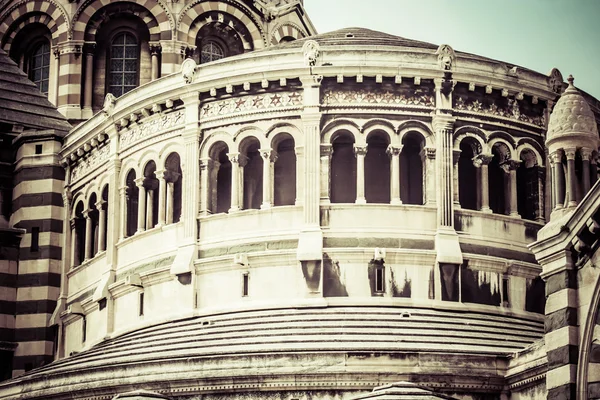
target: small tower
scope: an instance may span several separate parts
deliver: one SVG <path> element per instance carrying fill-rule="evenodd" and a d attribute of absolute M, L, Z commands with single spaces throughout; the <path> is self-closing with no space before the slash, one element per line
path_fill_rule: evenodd
<path fill-rule="evenodd" d="M 599 143 L 598 132 L 594 115 L 586 101 L 579 91 L 573 86 L 574 78 L 570 75 L 568 79 L 569 85 L 556 104 L 550 117 L 548 128 L 546 143 L 552 165 L 552 211 L 551 218 L 555 221 L 574 209 L 596 181 L 597 175 L 595 160 Z"/>

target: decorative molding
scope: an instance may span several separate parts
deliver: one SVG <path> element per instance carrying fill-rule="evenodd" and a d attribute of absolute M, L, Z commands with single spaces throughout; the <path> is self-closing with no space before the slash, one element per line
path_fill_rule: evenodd
<path fill-rule="evenodd" d="M 200 116 L 202 118 L 210 118 L 249 112 L 287 107 L 299 107 L 303 104 L 302 93 L 297 90 L 292 92 L 284 92 L 270 93 L 233 98 L 207 103 L 202 106 Z"/>
<path fill-rule="evenodd" d="M 341 105 L 380 105 L 403 106 L 409 106 L 434 107 L 435 103 L 434 96 L 426 93 L 421 90 L 415 90 L 412 95 L 407 95 L 402 93 L 389 91 L 364 89 L 354 90 L 338 90 L 326 89 L 323 94 L 323 100 L 322 102 L 324 106 Z"/>
<path fill-rule="evenodd" d="M 196 73 L 196 69 L 197 65 L 194 59 L 190 58 L 186 58 L 183 62 L 181 66 L 181 74 L 186 84 L 189 84 L 193 82 Z"/>
<path fill-rule="evenodd" d="M 185 113 L 182 109 L 168 114 L 162 114 L 157 118 L 144 122 L 127 130 L 121 132 L 119 139 L 119 147 L 122 151 L 130 147 L 135 143 L 143 139 L 176 126 L 184 124 L 185 118 Z"/>
<path fill-rule="evenodd" d="M 438 64 L 441 70 L 450 71 L 454 68 L 456 62 L 456 58 L 455 53 L 451 46 L 445 44 L 441 44 L 435 53 L 438 55 Z"/>
<path fill-rule="evenodd" d="M 508 98 L 506 108 L 498 107 L 495 103 L 485 104 L 477 100 L 470 100 L 459 96 L 456 100 L 455 109 L 459 110 L 472 112 L 507 118 L 535 125 L 543 128 L 546 124 L 546 119 L 543 113 L 539 116 L 532 117 L 521 113 L 518 102 L 518 100 Z"/>
<path fill-rule="evenodd" d="M 90 152 L 88 156 L 79 160 L 71 169 L 71 182 L 74 182 L 78 180 L 82 177 L 88 174 L 91 170 L 96 168 L 105 162 L 109 159 L 110 151 L 110 146 L 106 145 L 101 148 Z"/>

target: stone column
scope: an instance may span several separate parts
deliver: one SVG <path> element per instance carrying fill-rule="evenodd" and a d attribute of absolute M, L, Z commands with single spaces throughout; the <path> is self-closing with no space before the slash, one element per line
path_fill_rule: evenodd
<path fill-rule="evenodd" d="M 238 181 L 240 178 L 240 168 L 239 163 L 241 155 L 240 153 L 228 153 L 227 155 L 231 163 L 231 202 L 230 206 L 229 213 L 236 212 L 240 210 L 239 200 L 240 198 L 239 189 L 239 185 Z"/>
<path fill-rule="evenodd" d="M 590 161 L 592 153 L 592 150 L 587 148 L 582 148 L 581 150 L 582 162 L 583 166 L 582 167 L 582 179 L 583 183 L 582 187 L 583 191 L 582 197 L 584 197 L 589 191 L 591 187 L 590 172 Z"/>
<path fill-rule="evenodd" d="M 387 153 L 391 158 L 391 183 L 390 187 L 391 191 L 391 199 L 390 204 L 395 204 L 397 205 L 402 204 L 400 190 L 400 174 L 399 157 L 403 147 L 402 145 L 397 146 L 393 146 L 390 144 L 387 149 Z"/>
<path fill-rule="evenodd" d="M 590 161 L 591 187 L 595 184 L 598 178 L 597 161 L 597 155 L 593 152 Z"/>
<path fill-rule="evenodd" d="M 555 199 L 556 203 L 555 205 L 555 209 L 559 209 L 564 207 L 565 197 L 565 179 L 562 162 L 563 152 L 562 150 L 557 150 L 551 154 L 552 161 L 553 165 L 553 174 L 555 179 L 553 183 L 554 187 Z"/>
<path fill-rule="evenodd" d="M 356 156 L 357 162 L 357 171 L 356 175 L 357 183 L 357 195 L 355 203 L 358 204 L 366 204 L 365 191 L 365 182 L 364 161 L 367 151 L 367 145 L 362 145 L 364 146 L 354 144 L 354 152 Z"/>
<path fill-rule="evenodd" d="M 545 223 L 544 202 L 544 184 L 546 177 L 545 168 L 540 166 L 537 167 L 538 179 L 538 206 L 536 211 L 535 220 L 541 223 Z"/>
<path fill-rule="evenodd" d="M 567 148 L 569 149 L 564 149 L 567 160 L 567 185 L 568 207 L 576 207 L 577 203 L 576 191 L 577 181 L 575 170 L 575 166 L 576 148 Z"/>
<path fill-rule="evenodd" d="M 457 149 L 452 149 L 452 171 L 453 201 L 455 208 L 460 208 L 459 189 L 458 163 L 460 158 L 461 150 Z"/>
<path fill-rule="evenodd" d="M 137 233 L 143 232 L 145 229 L 146 204 L 146 190 L 144 186 L 144 182 L 145 178 L 139 178 L 135 180 L 139 192 L 138 197 L 138 216 L 137 220 L 138 222 L 137 229 Z"/>
<path fill-rule="evenodd" d="M 273 181 L 272 174 L 273 170 L 272 165 L 277 159 L 277 155 L 275 151 L 271 149 L 260 149 L 259 151 L 261 156 L 263 160 L 262 189 L 262 193 L 263 201 L 260 208 L 263 209 L 268 209 L 272 207 L 272 193 Z"/>
<path fill-rule="evenodd" d="M 147 230 L 152 228 L 154 208 L 154 204 L 153 200 L 154 196 L 154 190 L 152 189 L 147 189 L 146 194 L 146 226 Z"/>
<path fill-rule="evenodd" d="M 127 218 L 128 210 L 127 203 L 128 195 L 127 190 L 127 186 L 119 187 L 120 198 L 120 202 L 121 206 L 120 211 L 121 230 L 120 235 L 120 241 L 127 237 Z"/>
<path fill-rule="evenodd" d="M 60 43 L 57 47 L 57 52 L 59 55 L 59 80 L 57 100 L 58 110 L 68 119 L 82 119 L 81 96 L 82 87 L 81 83 L 82 69 L 82 53 L 83 41 L 70 40 Z"/>
<path fill-rule="evenodd" d="M 106 228 L 106 211 L 105 206 L 107 202 L 101 199 L 95 205 L 99 212 L 98 231 L 98 252 L 102 252 L 106 250 L 106 243 L 105 238 L 107 226 Z"/>
<path fill-rule="evenodd" d="M 489 205 L 489 182 L 488 167 L 493 158 L 493 154 L 479 154 L 473 159 L 473 163 L 475 167 L 480 169 L 480 185 L 481 194 L 480 192 L 481 206 L 480 211 L 487 213 L 493 213 Z"/>
<path fill-rule="evenodd" d="M 74 217 L 70 219 L 71 237 L 71 267 L 75 267 L 81 263 L 78 256 L 78 239 L 77 235 L 76 226 L 77 218 Z"/>
<path fill-rule="evenodd" d="M 153 81 L 159 78 L 159 56 L 161 49 L 161 45 L 152 44 L 150 45 L 151 61 L 151 80 Z"/>
<path fill-rule="evenodd" d="M 330 204 L 330 181 L 331 183 L 330 171 L 331 157 L 333 153 L 333 149 L 331 144 L 322 144 L 320 147 L 320 204 Z"/>
<path fill-rule="evenodd" d="M 163 226 L 166 222 L 166 171 L 164 170 L 158 170 L 154 172 L 159 182 L 158 193 L 159 198 L 158 201 L 158 226 Z"/>
<path fill-rule="evenodd" d="M 201 204 L 200 207 L 200 214 L 203 216 L 207 216 L 211 211 L 216 213 L 216 198 L 217 192 L 216 187 L 218 168 L 220 164 L 217 161 L 215 169 L 215 162 L 209 158 L 204 158 L 200 160 L 200 192 L 201 190 L 200 199 Z M 214 209 L 210 210 L 212 206 Z"/>
<path fill-rule="evenodd" d="M 425 181 L 426 201 L 426 205 L 432 205 L 436 204 L 436 149 L 433 147 L 424 147 L 423 151 L 425 159 Z"/>
<path fill-rule="evenodd" d="M 89 260 L 93 257 L 92 252 L 93 248 L 92 225 L 91 215 L 89 214 L 93 211 L 91 209 L 83 210 L 83 215 L 85 219 L 85 250 L 84 252 L 85 260 Z"/>
<path fill-rule="evenodd" d="M 85 112 L 89 113 L 89 117 L 91 117 L 93 113 L 92 109 L 93 87 L 94 58 L 95 43 L 89 43 L 84 46 L 85 58 L 85 71 L 84 94 L 84 101 L 83 108 Z"/>
<path fill-rule="evenodd" d="M 517 169 L 522 161 L 510 160 L 507 164 L 509 168 L 509 189 L 510 193 L 509 202 L 509 215 L 513 217 L 520 217 L 518 210 L 517 184 Z"/>
<path fill-rule="evenodd" d="M 173 215 L 174 217 L 174 182 L 172 181 L 167 181 L 166 200 L 166 224 L 172 224 L 174 220 Z"/>

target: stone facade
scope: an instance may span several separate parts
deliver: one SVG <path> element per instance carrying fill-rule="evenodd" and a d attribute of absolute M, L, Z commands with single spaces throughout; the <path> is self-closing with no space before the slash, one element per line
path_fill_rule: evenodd
<path fill-rule="evenodd" d="M 12 379 L 0 384 L 0 398 L 79 399 L 142 398 L 212 399 L 257 398 L 330 399 L 351 397 L 497 399 L 582 398 L 584 392 L 597 399 L 596 311 L 600 297 L 594 268 L 597 134 L 600 102 L 566 85 L 557 69 L 546 75 L 452 49 L 354 27 L 317 36 L 299 1 L 6 2 L 0 17 L 0 44 L 75 127 L 54 143 L 43 182 L 24 186 L 17 153 L 11 176 L 10 228 L 26 228 L 20 219 L 57 220 L 56 230 L 40 247 L 48 246 L 46 261 L 7 251 L 1 265 L 20 283 L 23 266 L 52 275 L 41 294 L 2 284 L 2 296 L 43 301 L 52 309 L 36 310 L 48 341 L 32 343 L 14 334 L 2 349 L 13 355 Z M 573 103 L 588 105 L 584 125 L 557 120 Z M 16 230 L 4 246 L 31 246 L 27 234 Z M 36 193 L 50 185 L 47 207 L 38 207 Z M 581 140 L 573 149 L 560 141 L 572 139 L 573 123 Z M 571 246 L 546 251 L 559 239 Z M 49 43 L 48 62 L 44 64 L 43 39 Z M 19 148 L 25 136 L 10 143 Z"/>

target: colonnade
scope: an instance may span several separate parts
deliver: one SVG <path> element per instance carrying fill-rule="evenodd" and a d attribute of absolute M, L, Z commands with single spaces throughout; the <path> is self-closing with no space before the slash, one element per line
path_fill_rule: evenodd
<path fill-rule="evenodd" d="M 552 192 L 552 206 L 554 210 L 570 207 L 575 207 L 582 198 L 590 189 L 597 179 L 597 166 L 595 158 L 595 152 L 589 148 L 572 148 L 557 149 L 550 154 L 550 158 L 552 165 L 552 181 L 555 183 Z M 581 162 L 581 168 L 577 167 L 578 156 L 580 156 Z M 580 169 L 580 177 L 576 172 Z"/>

